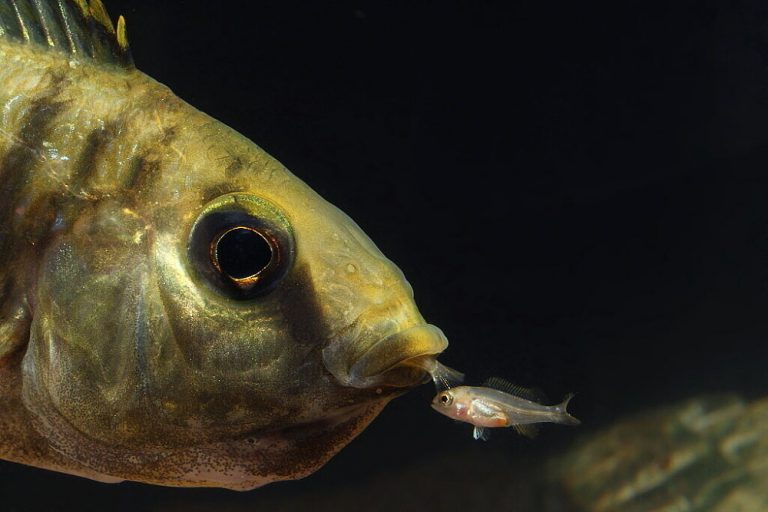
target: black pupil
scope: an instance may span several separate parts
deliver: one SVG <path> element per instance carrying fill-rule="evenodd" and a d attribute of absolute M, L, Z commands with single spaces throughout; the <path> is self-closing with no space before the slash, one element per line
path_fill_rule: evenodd
<path fill-rule="evenodd" d="M 441 398 L 441 400 L 444 404 L 445 403 L 448 401 L 448 397 L 447 395 L 443 395 Z"/>
<path fill-rule="evenodd" d="M 241 279 L 250 277 L 262 271 L 270 262 L 272 258 L 272 253 L 270 245 L 262 235 L 252 229 L 244 228 L 235 228 L 224 234 L 219 240 L 216 247 L 216 258 L 220 269 L 232 279 Z"/>

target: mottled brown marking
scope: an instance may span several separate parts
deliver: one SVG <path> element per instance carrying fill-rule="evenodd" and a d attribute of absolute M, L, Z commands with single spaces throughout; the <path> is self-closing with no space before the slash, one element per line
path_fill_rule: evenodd
<path fill-rule="evenodd" d="M 124 188 L 137 194 L 146 191 L 152 190 L 152 184 L 162 175 L 162 159 L 177 136 L 179 131 L 173 126 L 164 127 L 158 141 L 149 149 L 144 153 L 135 157 L 130 164 L 128 169 L 124 176 L 123 183 Z"/>
<path fill-rule="evenodd" d="M 245 167 L 242 159 L 239 156 L 233 155 L 226 158 L 227 162 L 225 169 L 225 175 L 228 179 L 232 179 L 242 172 Z"/>
<path fill-rule="evenodd" d="M 117 133 L 116 123 L 109 123 L 104 126 L 96 129 L 89 133 L 82 150 L 73 168 L 71 180 L 73 190 L 86 191 L 97 165 L 98 159 L 102 156 L 104 151 L 114 139 Z"/>
<path fill-rule="evenodd" d="M 33 101 L 12 146 L 0 160 L 0 267 L 9 261 L 12 242 L 11 238 L 12 222 L 16 209 L 26 190 L 25 189 L 37 166 L 44 162 L 42 155 L 42 143 L 54 122 L 64 107 L 64 103 L 56 100 L 59 90 L 61 80 L 54 80 L 49 92 Z"/>
<path fill-rule="evenodd" d="M 5 277 L 0 288 L 0 303 L 2 303 L 4 299 L 11 295 L 12 282 L 10 277 Z"/>
<path fill-rule="evenodd" d="M 147 190 L 152 181 L 158 178 L 160 173 L 160 162 L 150 155 L 143 155 L 134 158 L 130 165 L 129 169 L 125 175 L 124 186 L 127 190 L 134 192 L 139 192 L 143 190 Z"/>
<path fill-rule="evenodd" d="M 159 146 L 168 146 L 176 138 L 177 134 L 177 130 L 175 126 L 166 126 L 163 130 L 162 134 L 158 142 Z"/>
<path fill-rule="evenodd" d="M 11 134 L 12 144 L 5 154 L 0 156 L 0 268 L 7 271 L 14 260 L 19 258 L 19 253 L 29 250 L 38 234 L 22 232 L 28 227 L 29 211 L 17 211 L 21 203 L 26 199 L 25 194 L 33 192 L 27 190 L 27 186 L 37 167 L 45 164 L 42 145 L 55 121 L 66 105 L 57 99 L 63 86 L 64 79 L 61 75 L 51 73 L 50 84 L 42 94 L 30 102 L 26 115 L 21 122 L 17 134 Z M 5 316 L 16 316 L 21 298 L 16 290 L 22 284 L 24 277 L 11 272 L 11 276 L 5 281 L 0 299 L 0 315 Z M 6 346 L 5 352 L 26 342 L 28 336 L 24 334 L 28 327 L 27 318 L 16 318 L 0 322 L 5 330 L 2 341 Z"/>
<path fill-rule="evenodd" d="M 56 220 L 57 208 L 62 199 L 55 192 L 47 192 L 42 194 L 36 194 L 30 205 L 27 208 L 24 216 L 18 224 L 18 229 L 30 245 L 39 244 L 49 236 Z"/>

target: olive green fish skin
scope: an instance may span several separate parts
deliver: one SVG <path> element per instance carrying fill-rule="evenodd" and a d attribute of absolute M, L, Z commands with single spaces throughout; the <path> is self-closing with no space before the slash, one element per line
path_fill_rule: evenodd
<path fill-rule="evenodd" d="M 133 69 L 80 60 L 0 37 L 0 458 L 107 481 L 132 480 L 174 486 L 216 486 L 247 490 L 273 481 L 302 477 L 316 470 L 363 429 L 390 399 L 424 380 L 424 372 L 405 363 L 410 359 L 440 353 L 448 344 L 438 329 L 425 323 L 413 301 L 411 289 L 400 272 L 351 221 L 249 140 L 179 100 L 169 89 Z M 212 285 L 190 260 L 191 232 L 210 209 L 233 209 L 271 222 L 291 243 L 291 266 L 272 292 L 237 301 Z"/>

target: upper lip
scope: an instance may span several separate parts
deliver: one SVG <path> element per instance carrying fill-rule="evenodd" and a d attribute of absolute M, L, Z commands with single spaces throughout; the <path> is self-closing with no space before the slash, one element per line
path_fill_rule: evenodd
<path fill-rule="evenodd" d="M 397 386 L 412 385 L 415 381 L 423 381 L 424 371 L 416 366 L 407 364 L 415 359 L 427 356 L 434 356 L 442 352 L 448 345 L 448 341 L 440 329 L 430 324 L 420 324 L 389 335 L 379 340 L 366 349 L 353 363 L 349 369 L 350 384 L 356 387 L 370 387 L 381 384 Z M 400 370 L 400 375 L 395 374 L 393 370 Z"/>

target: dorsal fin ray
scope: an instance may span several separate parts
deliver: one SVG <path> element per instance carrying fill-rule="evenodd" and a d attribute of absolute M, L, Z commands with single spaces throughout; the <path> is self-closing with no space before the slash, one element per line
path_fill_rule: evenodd
<path fill-rule="evenodd" d="M 134 68 L 126 33 L 125 20 L 121 18 L 116 29 L 101 0 L 0 0 L 0 37 L 68 54 L 74 59 L 87 60 L 111 64 L 126 68 Z"/>
<path fill-rule="evenodd" d="M 512 394 L 521 398 L 538 403 L 546 403 L 547 399 L 543 392 L 537 389 L 527 388 L 512 383 L 500 377 L 491 377 L 483 383 L 483 386 L 501 391 Z"/>

